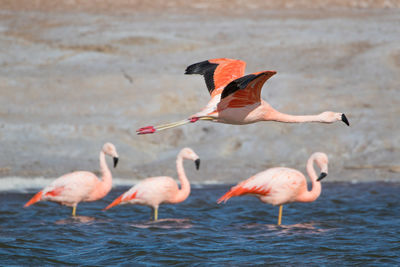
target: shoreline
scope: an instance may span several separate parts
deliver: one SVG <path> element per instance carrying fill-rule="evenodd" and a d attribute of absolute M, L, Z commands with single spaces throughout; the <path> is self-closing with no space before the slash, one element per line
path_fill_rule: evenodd
<path fill-rule="evenodd" d="M 52 182 L 55 178 L 33 177 L 29 178 L 17 177 L 1 177 L 2 184 L 0 187 L 0 193 L 18 192 L 23 193 L 32 193 L 44 188 Z M 216 181 L 190 181 L 191 188 L 195 189 L 199 189 L 207 187 L 211 188 L 218 187 L 231 187 L 235 185 L 240 181 L 236 182 Z M 327 180 L 322 183 L 325 184 L 357 184 L 390 183 L 398 184 L 400 181 L 397 179 L 367 180 L 353 180 L 349 181 L 337 180 Z M 113 178 L 113 183 L 112 190 L 116 189 L 125 188 L 129 188 L 142 181 L 137 179 L 122 178 L 116 177 L 118 178 Z M 308 180 L 309 187 L 311 187 L 311 183 Z M 322 184 L 322 191 L 324 186 Z"/>

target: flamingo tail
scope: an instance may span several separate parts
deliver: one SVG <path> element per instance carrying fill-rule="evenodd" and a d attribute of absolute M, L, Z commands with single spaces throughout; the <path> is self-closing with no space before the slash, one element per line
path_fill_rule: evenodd
<path fill-rule="evenodd" d="M 193 123 L 199 120 L 211 120 L 214 118 L 210 117 L 193 117 L 188 119 L 187 119 L 171 123 L 169 123 L 157 126 L 149 126 L 143 127 L 137 130 L 136 131 L 138 135 L 147 134 L 151 134 L 160 131 L 176 127 L 184 125 L 188 123 Z"/>
<path fill-rule="evenodd" d="M 116 199 L 110 204 L 105 208 L 102 210 L 104 211 L 109 209 L 115 206 L 120 204 L 121 203 L 123 198 L 123 194 Z"/>
<path fill-rule="evenodd" d="M 221 197 L 218 199 L 217 203 L 220 204 L 221 202 L 225 202 L 224 203 L 232 197 L 234 197 L 248 194 L 263 195 L 267 195 L 270 191 L 270 189 L 263 189 L 263 188 L 259 186 L 255 186 L 251 188 L 246 188 L 240 184 L 238 185 L 233 187 L 226 193 Z"/>
<path fill-rule="evenodd" d="M 230 199 L 232 197 L 239 196 L 246 193 L 244 193 L 244 189 L 245 188 L 236 186 L 232 188 L 221 197 L 218 199 L 217 203 L 220 204 L 222 202 L 226 203 L 226 201 Z"/>
<path fill-rule="evenodd" d="M 41 200 L 42 198 L 43 191 L 40 191 L 34 195 L 24 206 L 25 207 L 27 207 Z"/>
<path fill-rule="evenodd" d="M 105 208 L 102 210 L 104 211 L 109 209 L 113 207 L 122 203 L 123 202 L 131 200 L 135 198 L 137 193 L 138 192 L 134 192 L 133 194 L 129 196 L 124 198 L 124 195 L 126 194 L 123 194 L 116 199 L 110 204 Z"/>

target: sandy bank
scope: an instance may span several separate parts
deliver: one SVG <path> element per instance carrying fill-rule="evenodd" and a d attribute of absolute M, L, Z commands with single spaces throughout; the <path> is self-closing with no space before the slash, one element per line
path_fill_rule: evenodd
<path fill-rule="evenodd" d="M 273 10 L 263 7 L 275 1 L 255 1 L 255 8 L 238 4 L 240 15 L 226 11 L 215 17 L 215 7 L 204 7 L 204 1 L 188 7 L 179 1 L 172 1 L 166 12 L 153 0 L 155 7 L 142 4 L 125 6 L 124 1 L 117 1 L 110 9 L 103 0 L 89 7 L 83 1 L 63 1 L 56 7 L 49 1 L 0 1 L 3 8 L 0 12 L 0 176 L 35 176 L 54 177 L 69 171 L 79 169 L 96 170 L 98 166 L 98 152 L 104 142 L 111 141 L 116 145 L 121 157 L 120 165 L 114 172 L 116 176 L 139 179 L 151 175 L 175 175 L 174 157 L 183 146 L 191 146 L 202 158 L 202 169 L 197 173 L 191 164 L 185 165 L 192 180 L 211 180 L 235 182 L 271 166 L 289 166 L 304 170 L 307 158 L 313 151 L 325 151 L 330 158 L 330 180 L 368 180 L 399 179 L 400 130 L 397 125 L 400 112 L 400 13 L 395 9 L 340 9 L 345 1 L 334 1 L 339 9 L 322 8 L 317 10 L 309 7 L 300 11 L 295 8 Z M 279 73 L 264 86 L 262 97 L 276 108 L 291 114 L 311 114 L 329 110 L 347 113 L 352 127 L 343 124 L 325 125 L 312 124 L 292 125 L 265 123 L 243 126 L 199 123 L 149 136 L 135 136 L 138 127 L 182 119 L 200 109 L 209 99 L 202 77 L 182 75 L 187 65 L 213 57 L 239 58 L 247 62 L 247 73 L 272 68 Z M 383 8 L 385 2 L 398 6 L 398 1 L 364 1 Z M 283 1 L 284 4 L 308 1 Z"/>

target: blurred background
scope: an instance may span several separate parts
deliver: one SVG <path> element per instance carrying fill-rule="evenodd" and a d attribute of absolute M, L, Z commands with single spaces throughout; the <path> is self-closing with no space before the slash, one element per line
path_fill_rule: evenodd
<path fill-rule="evenodd" d="M 330 172 L 326 181 L 350 181 L 399 180 L 400 159 L 400 0 L 355 1 L 336 0 L 230 1 L 128 1 L 20 0 L 10 1 L 0 0 L 0 177 L 17 181 L 17 176 L 24 182 L 37 177 L 53 178 L 74 170 L 99 170 L 98 155 L 103 144 L 108 141 L 115 144 L 120 155 L 120 164 L 113 172 L 114 176 L 130 184 L 147 176 L 170 175 L 176 177 L 175 158 L 180 148 L 191 146 L 202 159 L 200 171 L 196 172 L 192 162 L 185 164 L 189 180 L 198 183 L 234 183 L 271 166 L 284 166 L 297 168 L 304 172 L 307 159 L 315 150 L 327 153 L 330 159 Z M 202 76 L 182 74 L 189 64 L 221 56 L 247 61 L 246 73 L 274 69 L 278 73 L 263 86 L 262 97 L 279 111 L 296 115 L 318 113 L 328 110 L 345 113 L 352 127 L 339 122 L 334 124 L 287 124 L 268 122 L 239 126 L 200 122 L 146 136 L 137 136 L 135 130 L 143 126 L 161 124 L 186 118 L 201 109 L 210 99 Z"/>

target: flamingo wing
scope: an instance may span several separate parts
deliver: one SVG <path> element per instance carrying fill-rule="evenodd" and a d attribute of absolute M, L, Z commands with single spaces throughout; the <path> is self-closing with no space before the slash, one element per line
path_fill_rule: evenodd
<path fill-rule="evenodd" d="M 238 108 L 253 104 L 261 101 L 261 93 L 262 87 L 266 81 L 276 73 L 276 71 L 263 71 L 261 72 L 255 73 L 247 75 L 232 81 L 226 85 L 222 92 L 221 97 L 221 102 L 226 98 L 224 105 L 231 108 Z"/>
<path fill-rule="evenodd" d="M 146 205 L 154 207 L 161 203 L 167 202 L 171 202 L 173 198 L 178 190 L 178 187 L 176 183 L 172 178 L 168 177 L 151 177 L 147 178 L 131 188 L 116 199 L 103 210 L 107 210 L 117 205 L 126 203 Z"/>
<path fill-rule="evenodd" d="M 185 74 L 198 74 L 203 75 L 209 92 L 212 97 L 221 93 L 225 85 L 238 78 L 243 76 L 245 70 L 246 64 L 244 61 L 232 59 L 224 58 L 219 58 L 217 59 L 212 59 L 196 63 L 191 65 L 186 68 Z"/>
<path fill-rule="evenodd" d="M 98 182 L 97 176 L 90 172 L 82 171 L 79 171 L 67 174 L 60 177 L 54 181 L 48 186 L 43 190 L 43 198 L 47 200 L 55 201 L 68 202 L 72 203 L 76 202 L 87 201 L 94 201 L 91 197 L 92 192 L 96 189 L 96 186 Z"/>
<path fill-rule="evenodd" d="M 40 191 L 34 195 L 24 206 L 25 207 L 27 207 L 41 200 L 42 199 L 43 191 Z"/>
<path fill-rule="evenodd" d="M 132 193 L 130 189 L 129 191 L 124 193 L 117 198 L 110 204 L 105 208 L 102 210 L 107 210 L 113 207 L 122 203 L 127 202 L 136 198 L 137 192 L 135 189 Z"/>
<path fill-rule="evenodd" d="M 271 189 L 268 182 L 267 182 L 260 180 L 258 176 L 256 175 L 240 183 L 233 187 L 226 193 L 220 198 L 218 199 L 218 203 L 225 202 L 232 197 L 240 196 L 242 195 L 251 194 L 263 196 L 267 195 L 270 193 Z"/>
<path fill-rule="evenodd" d="M 65 190 L 65 186 L 59 186 L 61 187 L 57 187 L 53 188 L 50 190 L 46 192 L 45 192 L 44 196 L 46 197 L 50 196 L 48 197 L 54 197 L 58 196 Z"/>

